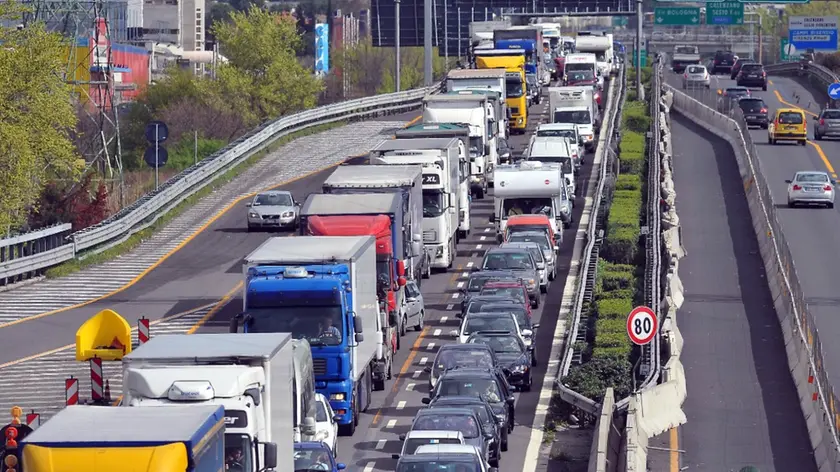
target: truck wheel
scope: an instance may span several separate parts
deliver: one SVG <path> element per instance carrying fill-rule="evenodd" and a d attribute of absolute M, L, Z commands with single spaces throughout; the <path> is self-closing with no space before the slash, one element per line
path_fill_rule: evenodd
<path fill-rule="evenodd" d="M 479 188 L 476 192 L 476 198 L 479 199 L 483 199 L 485 195 L 485 192 L 483 187 L 481 188 Z"/>
<path fill-rule="evenodd" d="M 383 379 L 381 380 L 374 380 L 373 383 L 373 390 L 376 391 L 381 391 L 385 390 L 385 380 Z"/>
<path fill-rule="evenodd" d="M 415 331 L 422 331 L 422 330 L 424 326 L 424 319 L 425 315 L 423 310 L 421 310 L 418 316 L 418 322 L 414 327 Z"/>
<path fill-rule="evenodd" d="M 430 262 L 426 261 L 428 262 L 425 265 L 425 270 L 421 273 L 421 278 L 425 279 L 429 279 L 431 275 L 431 267 Z"/>
<path fill-rule="evenodd" d="M 391 357 L 388 362 L 387 368 L 387 372 L 386 379 L 390 381 L 393 377 L 392 372 L 393 362 L 393 358 Z M 384 389 L 384 381 L 383 383 L 383 391 Z"/>

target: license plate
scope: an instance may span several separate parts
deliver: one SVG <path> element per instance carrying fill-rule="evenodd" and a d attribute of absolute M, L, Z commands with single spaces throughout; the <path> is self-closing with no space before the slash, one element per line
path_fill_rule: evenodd
<path fill-rule="evenodd" d="M 756 74 L 750 74 L 749 77 L 752 78 L 757 78 L 760 76 Z"/>
<path fill-rule="evenodd" d="M 805 190 L 809 192 L 818 192 L 822 191 L 822 188 L 820 187 L 805 187 Z"/>
<path fill-rule="evenodd" d="M 785 126 L 784 129 L 787 130 L 794 130 L 797 128 L 794 126 Z"/>

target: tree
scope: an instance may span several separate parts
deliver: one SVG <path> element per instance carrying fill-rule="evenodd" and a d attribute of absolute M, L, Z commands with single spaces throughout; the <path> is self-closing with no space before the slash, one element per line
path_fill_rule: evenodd
<path fill-rule="evenodd" d="M 218 68 L 217 79 L 213 84 L 217 89 L 218 99 L 228 104 L 250 124 L 292 113 L 314 106 L 322 85 L 312 72 L 297 61 L 296 53 L 301 49 L 301 40 L 294 18 L 273 13 L 252 6 L 246 13 L 232 12 L 229 22 L 220 23 L 214 26 L 214 33 L 224 54 L 230 61 Z"/>
<path fill-rule="evenodd" d="M 64 56 L 68 45 L 60 35 L 47 32 L 42 24 L 32 23 L 20 30 L 13 27 L 0 26 L 0 136 L 0 209 L 0 235 L 16 229 L 25 223 L 30 209 L 35 205 L 47 180 L 54 177 L 75 179 L 85 164 L 79 162 L 71 137 L 77 121 L 71 98 L 71 89 L 64 81 L 61 73 L 66 67 Z M 19 3 L 8 1 L 0 5 L 0 25 L 18 25 L 22 9 Z"/>

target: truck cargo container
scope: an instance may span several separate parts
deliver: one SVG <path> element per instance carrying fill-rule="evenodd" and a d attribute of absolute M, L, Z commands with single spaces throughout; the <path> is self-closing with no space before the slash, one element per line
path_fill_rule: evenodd
<path fill-rule="evenodd" d="M 498 29 L 493 31 L 493 39 L 497 49 L 501 49 L 498 45 L 499 42 L 505 40 L 523 40 L 533 42 L 534 47 L 533 51 L 530 55 L 526 53 L 526 63 L 536 66 L 531 72 L 536 74 L 540 80 L 544 85 L 546 76 L 545 65 L 545 53 L 541 46 L 543 42 L 542 33 L 542 28 L 537 25 L 522 25 L 520 26 L 515 26 L 505 29 Z"/>
<path fill-rule="evenodd" d="M 528 94 L 525 71 L 525 54 L 523 50 L 513 49 L 500 50 L 496 49 L 478 49 L 474 51 L 477 69 L 505 69 L 505 92 L 506 102 L 510 111 L 509 131 L 523 134 L 527 126 L 528 110 L 527 98 Z"/>
<path fill-rule="evenodd" d="M 505 73 L 504 69 L 456 69 L 449 72 L 447 76 L 447 91 L 454 92 L 465 90 L 486 92 L 494 107 L 498 131 L 498 138 L 508 139 L 510 112 L 506 100 Z"/>
<path fill-rule="evenodd" d="M 563 175 L 561 165 L 553 163 L 542 163 L 538 161 L 523 161 L 517 164 L 500 166 L 496 169 L 496 180 L 501 183 L 494 194 L 494 213 L 490 220 L 496 224 L 497 238 L 501 240 L 509 216 L 525 214 L 545 214 L 551 222 L 554 232 L 558 233 L 565 227 L 569 227 L 572 221 L 571 204 Z"/>

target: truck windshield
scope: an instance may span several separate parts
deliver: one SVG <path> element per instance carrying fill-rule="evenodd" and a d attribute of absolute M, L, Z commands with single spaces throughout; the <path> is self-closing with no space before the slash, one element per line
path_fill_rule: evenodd
<path fill-rule="evenodd" d="M 332 346 L 341 344 L 344 325 L 342 318 L 342 311 L 340 306 L 280 306 L 282 307 L 259 308 L 251 308 L 247 310 L 251 318 L 248 324 L 248 332 L 257 333 L 291 333 L 295 339 L 307 339 L 311 345 L 324 346 Z"/>
<path fill-rule="evenodd" d="M 544 214 L 550 219 L 554 217 L 552 209 L 552 199 L 549 197 L 545 198 L 505 198 L 502 207 L 503 216 L 510 216 L 526 214 Z"/>
<path fill-rule="evenodd" d="M 538 137 L 546 137 L 567 138 L 571 138 L 572 140 L 576 140 L 575 130 L 571 129 L 538 129 L 536 135 Z"/>
<path fill-rule="evenodd" d="M 691 47 L 686 46 L 682 47 L 677 47 L 675 53 L 676 54 L 684 54 L 688 55 L 695 54 L 695 52 L 694 47 Z"/>
<path fill-rule="evenodd" d="M 422 192 L 423 196 L 423 218 L 433 218 L 441 216 L 445 210 L 443 194 L 440 190 L 428 190 L 424 189 Z"/>
<path fill-rule="evenodd" d="M 482 155 L 482 136 L 470 136 L 469 139 L 469 149 L 471 158 L 478 157 Z"/>
<path fill-rule="evenodd" d="M 523 85 L 521 79 L 509 78 L 505 81 L 506 88 L 506 92 L 507 98 L 519 98 L 523 96 Z"/>
<path fill-rule="evenodd" d="M 226 470 L 232 472 L 249 472 L 253 470 L 252 462 L 252 444 L 250 439 L 247 435 L 231 433 L 224 434 L 225 450 L 225 458 Z"/>
<path fill-rule="evenodd" d="M 377 260 L 376 264 L 377 268 L 377 278 L 380 282 L 380 285 L 385 285 L 390 287 L 391 283 L 391 264 L 390 259 L 386 256 L 377 256 Z"/>
<path fill-rule="evenodd" d="M 568 76 L 568 80 L 572 82 L 590 81 L 595 79 L 594 74 L 592 70 L 582 70 L 578 71 L 571 71 L 567 74 Z"/>
<path fill-rule="evenodd" d="M 606 52 L 596 52 L 595 54 L 597 63 L 598 62 L 606 62 L 607 60 L 606 56 Z"/>
<path fill-rule="evenodd" d="M 556 110 L 554 113 L 554 122 L 557 123 L 586 124 L 591 124 L 591 115 L 589 110 L 580 110 L 568 111 Z"/>
<path fill-rule="evenodd" d="M 594 71 L 594 65 L 590 63 L 571 63 L 571 64 L 567 62 L 565 65 L 565 70 L 567 74 L 577 71 Z"/>

